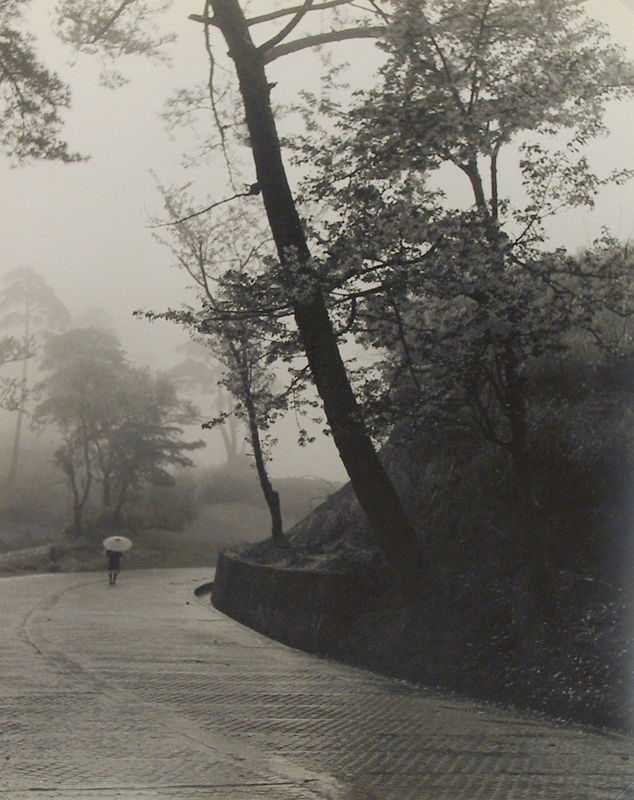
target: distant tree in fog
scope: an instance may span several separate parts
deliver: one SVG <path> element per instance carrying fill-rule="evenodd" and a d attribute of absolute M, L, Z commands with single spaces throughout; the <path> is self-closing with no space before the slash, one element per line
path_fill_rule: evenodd
<path fill-rule="evenodd" d="M 14 411 L 18 408 L 20 395 L 20 382 L 17 378 L 11 377 L 2 377 L 0 380 L 0 408 L 9 411 Z M 21 342 L 13 336 L 2 336 L 0 339 L 0 366 L 22 361 L 28 353 Z"/>
<path fill-rule="evenodd" d="M 21 361 L 21 377 L 14 380 L 10 388 L 12 398 L 11 407 L 17 411 L 17 416 L 11 462 L 7 479 L 13 482 L 18 472 L 22 425 L 29 391 L 28 382 L 28 370 L 29 362 L 37 352 L 44 337 L 52 333 L 61 331 L 69 322 L 70 314 L 66 308 L 43 278 L 31 267 L 23 266 L 12 270 L 3 276 L 2 280 L 4 287 L 0 292 L 0 328 L 13 329 L 16 333 L 15 345 L 19 348 L 19 358 L 11 359 Z"/>
<path fill-rule="evenodd" d="M 227 464 L 231 466 L 244 456 L 245 440 L 246 433 L 242 425 L 235 415 L 230 413 L 231 399 L 221 382 L 222 368 L 209 348 L 191 340 L 184 349 L 188 357 L 167 371 L 168 377 L 181 387 L 203 396 L 207 402 L 210 397 L 213 404 L 213 415 L 224 420 L 218 427 L 224 446 Z"/>
<path fill-rule="evenodd" d="M 72 323 L 72 328 L 78 328 L 91 327 L 111 333 L 116 332 L 116 326 L 107 311 L 100 307 L 96 306 L 91 306 L 86 309 L 79 315 L 74 317 Z"/>
<path fill-rule="evenodd" d="M 193 423 L 197 415 L 194 408 L 178 398 L 174 385 L 164 376 L 130 364 L 115 335 L 94 328 L 74 329 L 50 339 L 45 348 L 42 368 L 49 375 L 41 384 L 42 399 L 34 414 L 40 423 L 57 425 L 63 441 L 55 453 L 55 460 L 66 476 L 73 503 L 72 529 L 77 536 L 81 534 L 85 513 L 96 484 L 100 486 L 100 521 L 118 523 L 126 507 L 137 498 L 146 486 L 171 486 L 175 481 L 168 468 L 193 466 L 187 453 L 205 445 L 202 441 L 184 442 L 182 426 Z"/>

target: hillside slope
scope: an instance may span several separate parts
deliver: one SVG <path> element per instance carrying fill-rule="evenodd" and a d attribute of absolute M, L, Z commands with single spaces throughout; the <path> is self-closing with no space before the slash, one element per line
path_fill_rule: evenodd
<path fill-rule="evenodd" d="M 629 594 L 631 466 L 626 452 L 609 452 L 591 464 L 548 455 L 530 477 L 519 479 L 507 456 L 484 444 L 411 438 L 394 441 L 383 452 L 384 460 L 416 526 L 429 563 L 429 576 L 437 587 L 433 597 L 416 605 L 405 602 L 373 540 L 352 489 L 348 484 L 287 533 L 288 546 L 279 548 L 270 541 L 240 549 L 241 557 L 258 562 L 301 569 L 370 571 L 387 589 L 361 616 L 345 640 L 339 643 L 337 657 L 393 675 L 490 700 L 538 709 L 584 722 L 628 730 L 631 725 L 631 599 Z"/>

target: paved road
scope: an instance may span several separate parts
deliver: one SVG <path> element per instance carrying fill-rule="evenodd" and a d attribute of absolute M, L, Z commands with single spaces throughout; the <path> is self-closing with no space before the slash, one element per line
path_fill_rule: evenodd
<path fill-rule="evenodd" d="M 0 800 L 180 799 L 263 800 L 616 800 L 634 779 L 634 743 L 625 739 L 424 692 L 412 686 L 326 661 L 280 646 L 244 628 L 194 598 L 193 589 L 211 578 L 209 569 L 123 572 L 118 587 L 110 588 L 103 574 L 51 575 L 0 579 Z"/>

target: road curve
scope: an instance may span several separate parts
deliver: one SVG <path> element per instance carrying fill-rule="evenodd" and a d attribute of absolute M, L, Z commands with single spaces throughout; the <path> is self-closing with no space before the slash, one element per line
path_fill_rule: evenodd
<path fill-rule="evenodd" d="M 116 587 L 109 587 L 104 574 L 43 575 L 0 579 L 0 800 L 178 799 L 283 800 L 612 800 L 634 797 L 626 789 L 634 780 L 634 743 L 627 739 L 419 690 L 411 685 L 306 655 L 270 641 L 232 621 L 194 597 L 193 589 L 210 579 L 212 571 L 204 569 L 125 571 Z"/>

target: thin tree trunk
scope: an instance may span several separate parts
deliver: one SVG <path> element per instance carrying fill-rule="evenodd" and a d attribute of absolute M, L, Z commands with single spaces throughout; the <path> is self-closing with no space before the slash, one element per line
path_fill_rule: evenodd
<path fill-rule="evenodd" d="M 128 501 L 128 492 L 131 486 L 134 476 L 136 470 L 139 466 L 139 462 L 134 462 L 134 466 L 129 467 L 121 477 L 120 482 L 120 487 L 118 499 L 114 508 L 113 517 L 113 521 L 119 524 L 121 521 L 121 517 L 123 508 Z"/>
<path fill-rule="evenodd" d="M 238 424 L 234 415 L 226 418 L 223 424 L 219 427 L 226 453 L 227 461 L 228 465 L 235 465 L 238 458 Z M 226 409 L 225 396 L 221 385 L 218 388 L 218 411 L 221 415 Z"/>
<path fill-rule="evenodd" d="M 273 488 L 267 473 L 264 456 L 262 449 L 254 404 L 251 395 L 247 393 L 245 401 L 249 422 L 249 432 L 259 481 L 271 516 L 272 528 L 272 538 L 277 541 L 283 541 L 284 537 L 279 494 Z"/>
<path fill-rule="evenodd" d="M 424 562 L 417 538 L 393 486 L 367 433 L 342 360 L 324 298 L 311 266 L 308 246 L 282 161 L 280 145 L 270 104 L 268 85 L 261 55 L 255 47 L 238 0 L 211 0 L 215 23 L 225 38 L 238 75 L 258 180 L 271 229 L 281 263 L 287 276 L 287 285 L 293 300 L 294 313 L 313 378 L 324 405 L 324 409 L 335 442 L 358 499 L 385 556 L 412 587 L 418 582 L 410 580 L 412 573 L 422 574 Z"/>
<path fill-rule="evenodd" d="M 20 397 L 16 423 L 10 468 L 7 479 L 10 484 L 16 479 L 19 466 L 19 460 L 21 441 L 21 434 L 24 412 L 24 408 L 26 401 L 27 393 L 26 389 L 27 385 L 27 380 L 28 362 L 26 358 L 23 361 Z"/>
<path fill-rule="evenodd" d="M 76 481 L 76 476 L 72 461 L 72 457 L 69 453 L 65 465 L 62 461 L 64 470 L 68 478 L 73 500 L 73 532 L 76 537 L 79 537 L 81 530 L 81 525 L 82 509 L 79 497 L 79 492 Z"/>
<path fill-rule="evenodd" d="M 112 496 L 111 488 L 110 477 L 108 473 L 103 473 L 102 486 L 102 507 L 110 511 L 111 509 L 111 494 Z"/>
<path fill-rule="evenodd" d="M 28 363 L 28 352 L 30 332 L 30 303 L 27 295 L 25 314 L 25 322 L 24 345 L 26 350 L 25 355 L 22 361 L 22 371 L 20 395 L 18 411 L 12 454 L 12 458 L 9 473 L 7 479 L 10 483 L 16 479 L 18 471 L 21 440 L 21 433 L 25 406 L 27 395 Z"/>
<path fill-rule="evenodd" d="M 80 512 L 83 516 L 83 511 L 90 496 L 92 485 L 93 476 L 92 469 L 92 463 L 90 451 L 90 444 L 85 423 L 82 419 L 83 454 L 86 476 L 81 497 L 81 503 Z M 81 516 L 79 527 L 76 531 L 78 537 L 81 532 Z"/>
<path fill-rule="evenodd" d="M 67 444 L 66 458 L 61 461 L 62 467 L 67 476 L 73 499 L 73 532 L 75 537 L 79 538 L 82 532 L 83 518 L 83 511 L 89 497 L 92 483 L 92 473 L 90 468 L 87 448 L 84 443 L 83 452 L 86 469 L 86 476 L 81 491 L 78 484 L 77 473 L 73 461 L 73 453 L 71 444 Z"/>

